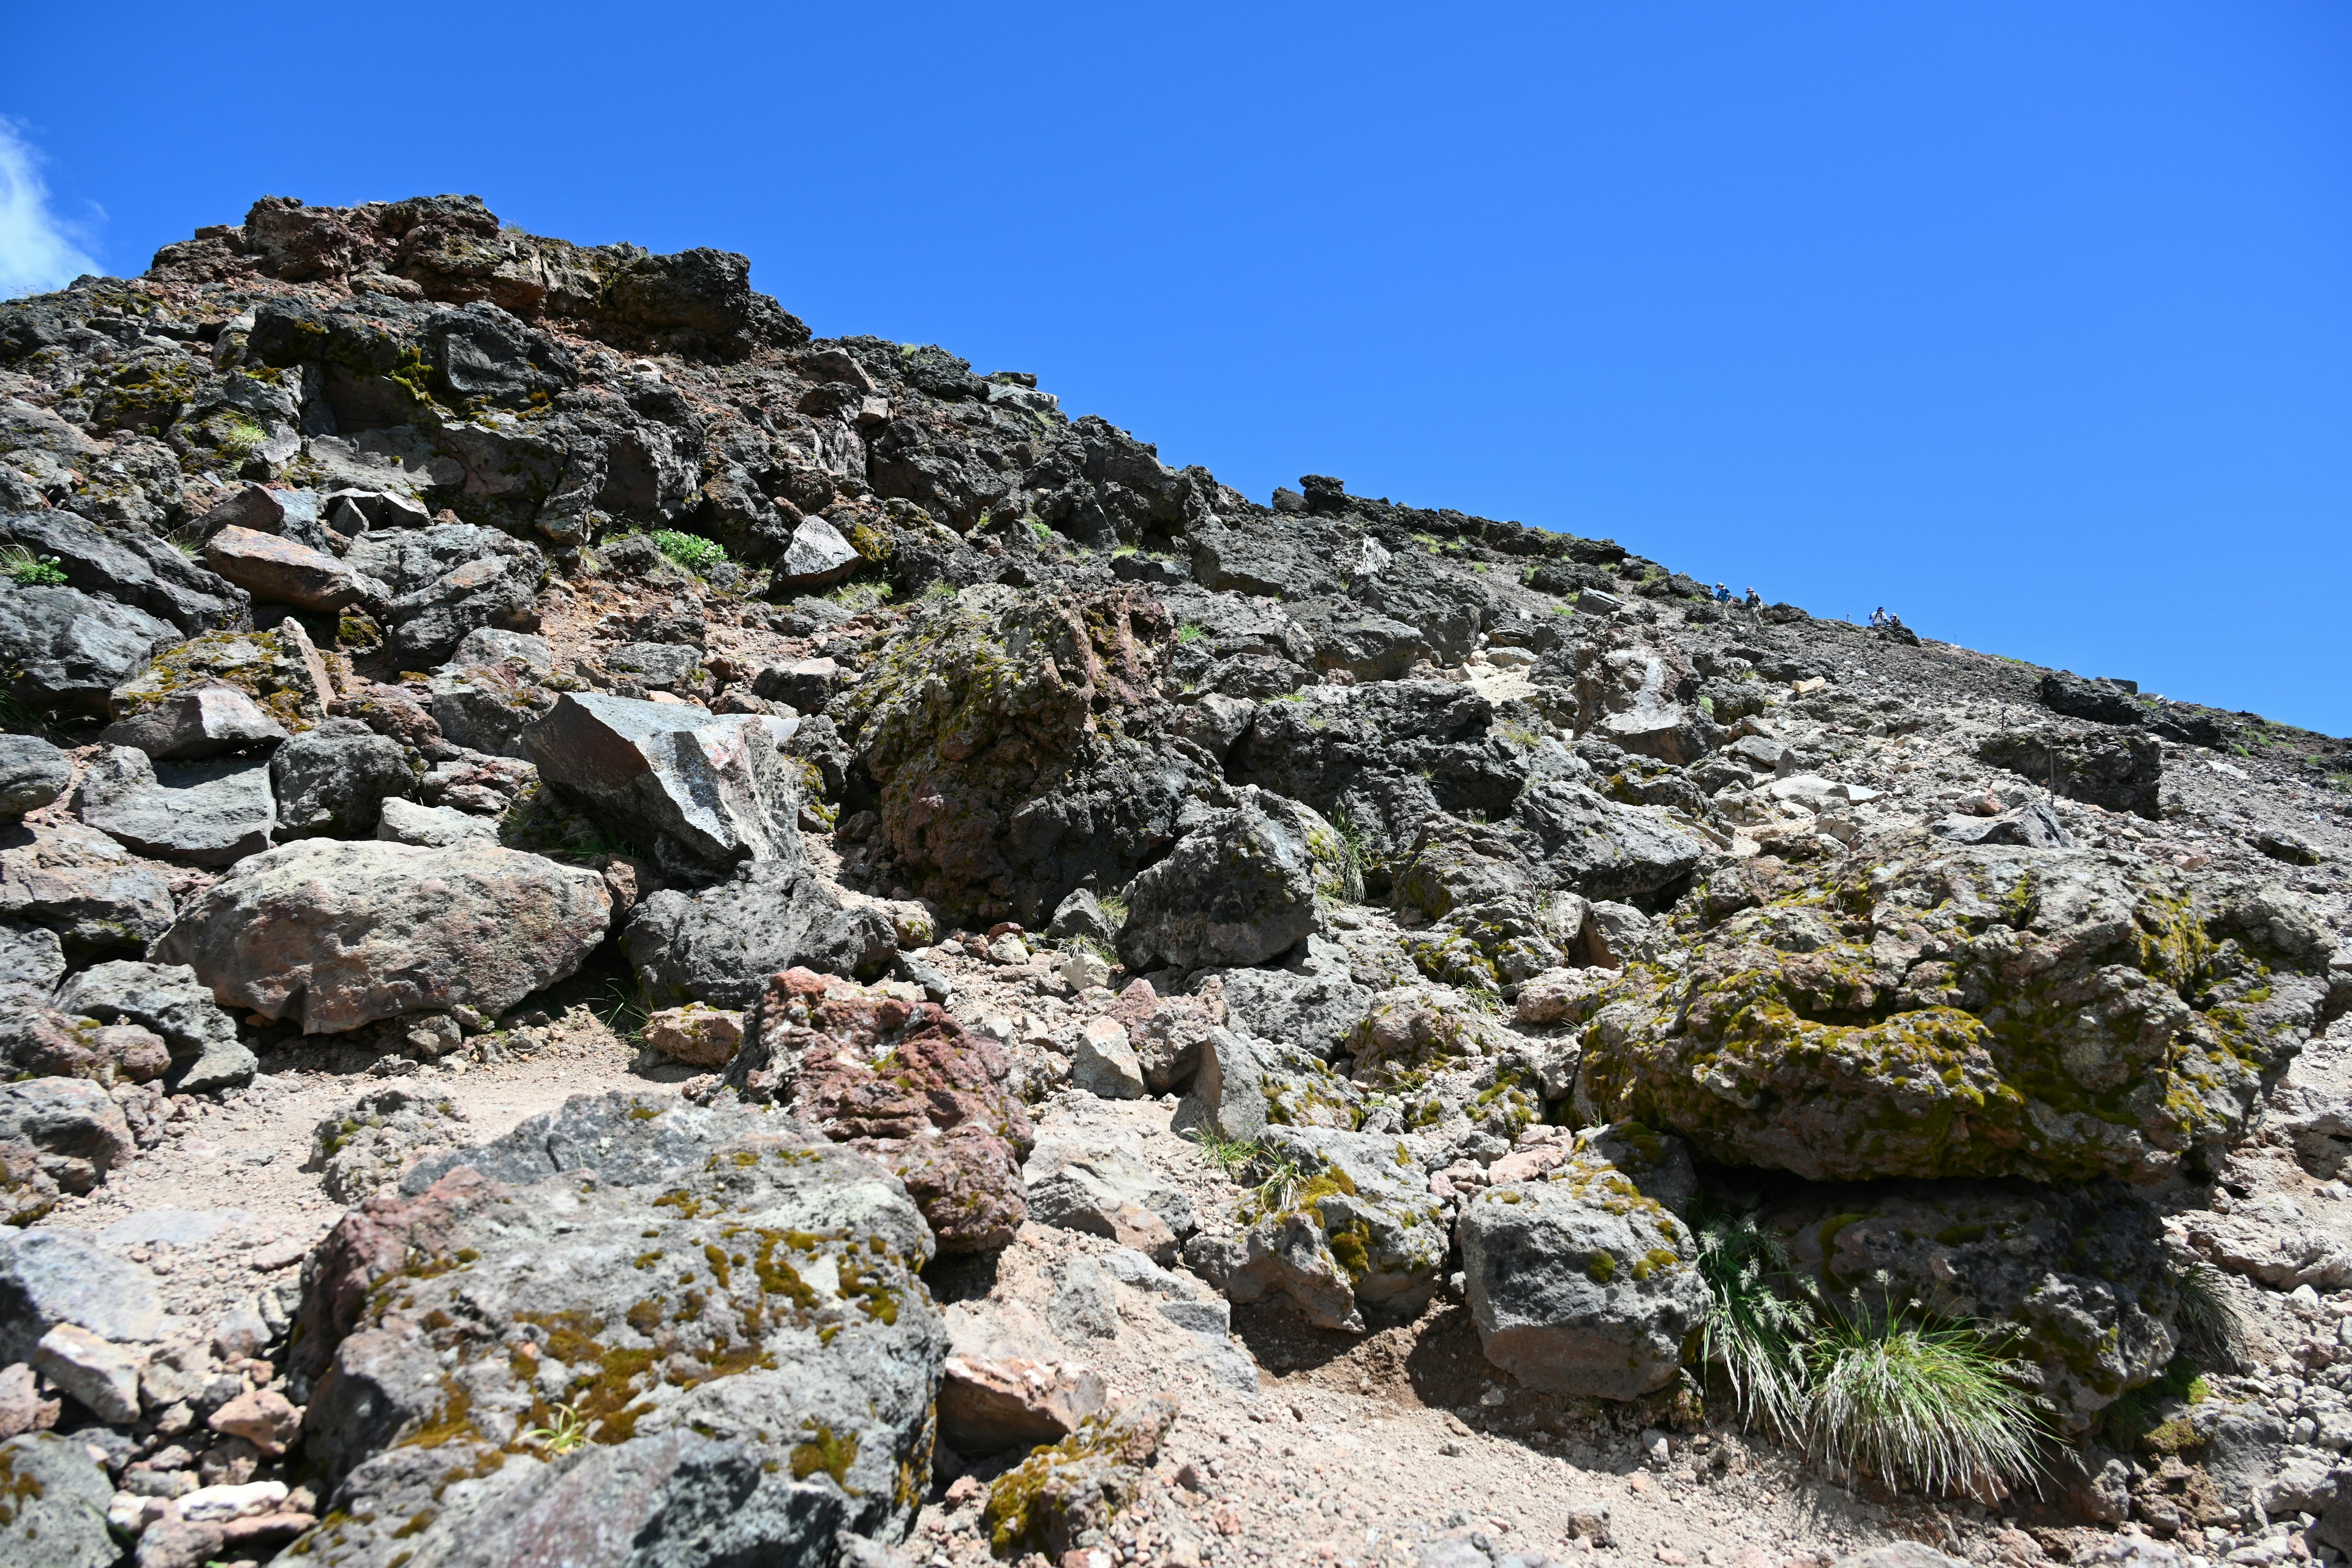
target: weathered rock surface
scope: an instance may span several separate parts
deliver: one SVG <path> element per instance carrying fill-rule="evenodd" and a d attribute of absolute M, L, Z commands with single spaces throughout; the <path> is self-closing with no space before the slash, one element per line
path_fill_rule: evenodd
<path fill-rule="evenodd" d="M 1129 915 L 1118 936 L 1122 956 L 1134 971 L 1168 965 L 1181 970 L 1255 964 L 1286 952 L 1318 929 L 1318 882 L 1336 887 L 1341 841 L 1321 816 L 1296 803 L 1254 793 L 1230 811 L 1221 812 L 1186 834 L 1166 858 L 1143 871 L 1128 888 Z"/>
<path fill-rule="evenodd" d="M 59 991 L 57 1005 L 62 1011 L 110 1023 L 137 1025 L 164 1041 L 176 1069 L 172 1086 L 196 1094 L 250 1081 L 258 1066 L 254 1054 L 238 1040 L 236 1026 L 187 965 L 110 961 L 78 973 Z"/>
<path fill-rule="evenodd" d="M 170 624 L 131 605 L 93 598 L 72 587 L 11 585 L 0 593 L 0 656 L 9 671 L 8 696 L 34 711 L 59 710 L 104 716 L 112 689 L 138 674 L 152 657 L 181 639 L 179 632 Z"/>
<path fill-rule="evenodd" d="M 0 1357 L 9 1363 L 28 1362 L 40 1340 L 58 1325 L 70 1325 L 115 1343 L 153 1343 L 165 1338 L 177 1324 L 165 1312 L 152 1277 L 146 1269 L 121 1258 L 76 1234 L 54 1230 L 12 1231 L 0 1231 Z"/>
<path fill-rule="evenodd" d="M 1870 871 L 1790 873 L 1765 903 L 1709 926 L 1701 913 L 1677 915 L 1670 941 L 1683 969 L 1631 972 L 1624 985 L 1579 1005 L 1584 1040 L 1577 1103 L 1593 1120 L 1637 1120 L 1685 1135 L 1708 1157 L 1786 1169 L 1814 1179 L 2009 1175 L 2067 1182 L 2105 1173 L 2142 1182 L 2173 1170 L 2192 1147 L 2235 1142 L 2269 1082 L 2321 1023 L 2332 939 L 2289 894 L 2200 884 L 2140 858 L 2105 852 L 1952 847 L 1914 831 L 1873 845 Z"/>
<path fill-rule="evenodd" d="M 384 584 L 366 576 L 341 559 L 290 540 L 232 525 L 214 534 L 205 544 L 205 561 L 217 574 L 261 600 L 314 612 L 329 612 L 390 596 Z"/>
<path fill-rule="evenodd" d="M 1124 1141 L 1099 1136 L 1040 1138 L 1022 1169 L 1031 1217 L 1042 1224 L 1108 1237 L 1165 1264 L 1172 1259 L 1177 1245 L 1198 1228 L 1193 1205 L 1183 1191 L 1155 1173 L 1140 1154 Z"/>
<path fill-rule="evenodd" d="M 73 823 L 36 827 L 20 823 L 0 830 L 0 912 L 58 932 L 68 954 L 123 949 L 142 950 L 170 926 L 175 908 L 165 879 L 151 868 L 135 863 L 119 844 L 100 832 Z"/>
<path fill-rule="evenodd" d="M 320 1378 L 304 1419 L 304 1450 L 334 1485 L 335 1511 L 310 1542 L 327 1560 L 386 1565 L 405 1552 L 506 1562 L 560 1556 L 570 1561 L 827 1561 L 837 1531 L 895 1535 L 910 1522 L 933 1433 L 931 1411 L 948 1335 L 915 1272 L 931 1258 L 930 1234 L 897 1184 L 875 1164 L 779 1117 L 621 1094 L 575 1100 L 477 1152 L 440 1160 L 428 1187 L 355 1209 L 313 1255 L 299 1347 Z M 588 1441 L 568 1451 L 529 1436 L 554 1420 L 559 1402 L 579 1414 Z M 464 1489 L 443 1484 L 454 1467 L 475 1477 Z M 374 1288 L 407 1271 L 396 1296 Z"/>
<path fill-rule="evenodd" d="M 444 661 L 468 634 L 483 626 L 532 633 L 539 626 L 534 596 L 546 574 L 545 561 L 537 546 L 498 531 L 466 523 L 437 523 L 427 527 L 369 531 L 356 540 L 345 559 L 352 571 L 382 583 L 390 592 L 383 610 L 391 628 L 387 643 L 393 653 L 428 666 Z"/>
<path fill-rule="evenodd" d="M 374 837 L 385 800 L 410 795 L 417 789 L 423 768 L 415 753 L 355 718 L 330 718 L 278 747 L 270 759 L 269 778 L 277 801 L 278 836 L 287 839 L 319 837 L 355 838 Z"/>
<path fill-rule="evenodd" d="M 463 842 L 496 843 L 498 839 L 497 821 L 448 807 L 427 807 L 395 795 L 383 800 L 375 837 L 387 842 L 431 847 L 445 847 Z"/>
<path fill-rule="evenodd" d="M 1709 1295 L 1695 1267 L 1692 1235 L 1673 1215 L 1595 1152 L 1585 1149 L 1540 1179 L 1495 1184 L 1465 1204 L 1457 1227 L 1469 1307 L 1486 1356 L 1529 1386 L 1578 1395 L 1630 1400 L 1666 1385 L 1680 1364 L 1684 1338 L 1704 1320 Z"/>
<path fill-rule="evenodd" d="M 362 1093 L 348 1109 L 322 1121 L 315 1130 L 312 1164 L 320 1171 L 320 1187 L 338 1201 L 354 1205 L 396 1186 L 410 1164 L 424 1152 L 464 1143 L 469 1131 L 468 1121 L 451 1099 L 394 1083 Z"/>
<path fill-rule="evenodd" d="M 850 977 L 874 977 L 886 971 L 898 946 L 888 915 L 870 906 L 845 906 L 819 882 L 803 859 L 752 861 L 719 884 L 691 895 L 665 889 L 639 903 L 621 934 L 621 944 L 650 1004 L 694 1002 L 738 1009 L 751 1006 L 771 975 L 797 965 Z"/>
<path fill-rule="evenodd" d="M 320 839 L 299 842 L 252 858 L 196 898 L 153 949 L 159 961 L 189 964 L 220 1001 L 274 1018 L 298 1017 L 306 1033 L 342 1032 L 384 1017 L 469 1005 L 491 1016 L 574 970 L 604 935 L 613 900 L 601 875 L 491 845 L 466 843 L 441 848 Z"/>
<path fill-rule="evenodd" d="M 135 748 L 159 762 L 203 759 L 277 743 L 288 738 L 288 731 L 236 687 L 223 684 L 201 686 L 163 698 L 131 717 L 110 724 L 100 736 L 108 744 Z"/>
<path fill-rule="evenodd" d="M 0 737 L 0 818 L 14 818 L 49 804 L 61 797 L 71 784 L 71 764 L 58 748 L 38 737 L 11 734 Z"/>
<path fill-rule="evenodd" d="M 2076 734 L 2053 729 L 2002 732 L 1980 744 L 1978 754 L 1987 763 L 2011 771 L 2070 799 L 2088 802 L 2114 811 L 2128 811 L 2151 819 L 2158 817 L 2162 777 L 2161 748 L 2154 737 L 2139 731 L 2105 730 Z"/>
<path fill-rule="evenodd" d="M 125 746 L 108 746 L 92 758 L 74 797 L 74 810 L 84 821 L 141 854 L 201 866 L 227 866 L 268 847 L 277 825 L 276 801 L 270 787 L 270 763 L 263 759 L 232 758 L 203 762 L 155 763 L 145 752 Z"/>
<path fill-rule="evenodd" d="M 117 1545 L 108 1528 L 107 1511 L 115 1491 L 104 1468 L 77 1439 L 43 1431 L 14 1437 L 0 1446 L 0 1492 L 8 1500 L 0 1516 L 0 1561 L 34 1568 L 112 1568 L 120 1557 Z"/>
<path fill-rule="evenodd" d="M 696 709 L 592 693 L 566 693 L 544 719 L 522 733 L 522 752 L 540 767 L 541 779 L 591 812 L 641 838 L 659 861 L 708 874 L 744 862 L 805 863 L 795 824 L 800 798 L 793 774 L 782 766 L 774 729 L 760 715 L 715 716 Z"/>

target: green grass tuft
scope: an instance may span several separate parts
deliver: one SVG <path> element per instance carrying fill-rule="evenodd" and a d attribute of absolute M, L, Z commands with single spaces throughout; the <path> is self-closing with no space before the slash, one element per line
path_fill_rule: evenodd
<path fill-rule="evenodd" d="M 2246 1363 L 2249 1341 L 2248 1326 L 2231 1297 L 2219 1268 L 2200 1259 L 2177 1269 L 2174 1281 L 2179 1299 L 2176 1319 L 2185 1347 L 2207 1364 L 2222 1371 L 2237 1371 Z"/>
<path fill-rule="evenodd" d="M 1865 1305 L 1857 1291 L 1846 1311 L 1833 1314 L 1805 1349 L 1812 1388 L 1809 1429 L 1814 1449 L 1835 1469 L 1868 1474 L 1898 1489 L 1979 1494 L 2037 1479 L 2042 1423 L 2026 1394 L 2011 1379 L 2011 1364 L 1996 1355 L 1975 1328 L 1927 1315 L 1912 1303 L 1903 1310 Z"/>
<path fill-rule="evenodd" d="M 1200 1146 L 1204 1164 L 1218 1171 L 1230 1180 L 1238 1181 L 1260 1157 L 1262 1151 L 1257 1141 L 1230 1141 L 1208 1127 L 1191 1129 L 1181 1135 Z"/>
<path fill-rule="evenodd" d="M 1792 1437 L 1804 1432 L 1811 1403 L 1804 1348 L 1820 1329 L 1819 1318 L 1806 1300 L 1783 1293 L 1790 1261 L 1782 1242 L 1759 1226 L 1751 1214 L 1705 1218 L 1696 1231 L 1698 1271 L 1708 1288 L 1710 1303 L 1701 1339 L 1702 1360 L 1721 1369 L 1744 1426 L 1759 1424 Z"/>
<path fill-rule="evenodd" d="M 673 530 L 656 530 L 649 536 L 656 547 L 672 562 L 698 574 L 713 566 L 726 563 L 727 557 L 724 548 L 717 541 Z"/>

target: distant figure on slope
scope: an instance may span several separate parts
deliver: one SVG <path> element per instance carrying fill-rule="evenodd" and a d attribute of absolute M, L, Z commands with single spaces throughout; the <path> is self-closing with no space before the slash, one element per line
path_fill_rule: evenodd
<path fill-rule="evenodd" d="M 1745 605 L 1751 609 L 1760 607 L 1762 603 L 1760 596 L 1753 587 L 1749 586 L 1746 591 Z"/>
<path fill-rule="evenodd" d="M 1733 595 L 1725 584 L 1718 582 L 1714 588 L 1713 593 L 1716 602 L 1727 605 L 1733 601 Z"/>

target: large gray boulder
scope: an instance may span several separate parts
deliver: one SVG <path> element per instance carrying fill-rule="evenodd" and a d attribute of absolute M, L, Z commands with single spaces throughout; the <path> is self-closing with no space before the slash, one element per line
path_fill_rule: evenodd
<path fill-rule="evenodd" d="M 1128 888 L 1129 916 L 1118 937 L 1120 954 L 1131 971 L 1168 966 L 1184 970 L 1256 964 L 1290 950 L 1318 928 L 1318 881 L 1333 882 L 1341 844 L 1334 832 L 1307 808 L 1270 795 L 1252 791 L 1236 807 L 1216 813 L 1184 837 L 1166 858 L 1141 872 Z"/>
<path fill-rule="evenodd" d="M 250 1081 L 257 1068 L 257 1058 L 238 1039 L 236 1026 L 188 965 L 110 961 L 75 974 L 58 994 L 56 1005 L 60 1011 L 105 1022 L 138 1024 L 164 1040 L 175 1065 L 172 1087 L 192 1093 L 208 1092 Z"/>
<path fill-rule="evenodd" d="M 845 908 L 798 858 L 747 863 L 726 880 L 692 895 L 671 889 L 656 892 L 637 904 L 621 935 L 621 943 L 651 1008 L 696 1001 L 724 1008 L 747 1008 L 758 999 L 769 976 L 793 966 L 870 980 L 887 970 L 897 950 L 895 928 L 887 912 L 868 905 Z"/>
<path fill-rule="evenodd" d="M 112 1568 L 121 1555 L 107 1522 L 115 1490 L 105 1468 L 79 1438 L 38 1432 L 22 1435 L 0 1445 L 0 1561 L 9 1568 Z"/>
<path fill-rule="evenodd" d="M 831 1563 L 842 1529 L 890 1539 L 907 1530 L 919 1503 L 948 1332 L 917 1272 L 934 1254 L 930 1232 L 898 1182 L 880 1167 L 783 1118 L 734 1107 L 703 1110 L 667 1097 L 614 1095 L 575 1100 L 484 1148 L 420 1166 L 403 1190 L 348 1216 L 315 1253 L 296 1354 L 318 1380 L 304 1418 L 304 1449 L 334 1493 L 313 1550 L 336 1563 L 566 1561 L 580 1563 Z M 587 1440 L 565 1452 L 531 1438 L 562 1402 L 577 1413 Z"/>
<path fill-rule="evenodd" d="M 374 835 L 386 799 L 414 796 L 422 773 L 421 759 L 396 741 L 378 733 L 355 718 L 331 718 L 280 745 L 270 759 L 269 777 L 277 797 L 279 837 L 288 839 L 318 837 L 357 838 Z"/>
<path fill-rule="evenodd" d="M 1395 1137 L 1323 1128 L 1268 1127 L 1260 1140 L 1266 1157 L 1295 1168 L 1297 1180 L 1259 1186 L 1245 1200 L 1245 1226 L 1234 1236 L 1199 1238 L 1186 1249 L 1187 1260 L 1237 1303 L 1275 1293 L 1286 1297 L 1318 1326 L 1362 1331 L 1366 1309 L 1391 1320 L 1408 1319 L 1429 1300 L 1447 1257 L 1447 1237 L 1428 1190 L 1428 1173 Z"/>
<path fill-rule="evenodd" d="M 120 745 L 103 747 L 91 758 L 73 802 L 80 819 L 140 853 L 160 858 L 205 867 L 226 866 L 268 847 L 277 823 L 276 803 L 270 785 L 271 764 L 268 759 L 238 757 L 159 764 L 139 749 Z"/>
<path fill-rule="evenodd" d="M 1490 1185 L 1466 1202 L 1457 1226 L 1468 1304 L 1486 1357 L 1530 1387 L 1573 1395 L 1630 1400 L 1662 1388 L 1675 1377 L 1685 1336 L 1703 1321 L 1710 1298 L 1695 1265 L 1695 1242 L 1682 1222 L 1591 1146 L 1582 1146 L 1542 1177 Z"/>
<path fill-rule="evenodd" d="M 1366 1015 L 1374 993 L 1355 983 L 1345 948 L 1312 935 L 1281 967 L 1224 970 L 1218 973 L 1229 1021 L 1239 1029 L 1328 1058 L 1338 1051 L 1349 1030 Z"/>
<path fill-rule="evenodd" d="M 781 561 L 774 566 L 772 579 L 777 587 L 810 590 L 828 586 L 844 579 L 861 563 L 857 551 L 830 523 L 821 517 L 805 519 L 797 526 Z"/>
<path fill-rule="evenodd" d="M 58 800 L 71 784 L 71 764 L 62 752 L 47 742 L 33 735 L 0 734 L 0 818 L 15 818 Z"/>
<path fill-rule="evenodd" d="M 1176 1245 L 1198 1228 L 1192 1204 L 1181 1189 L 1152 1171 L 1129 1136 L 1108 1129 L 1041 1137 L 1022 1170 L 1031 1219 L 1048 1226 L 1104 1237 L 1167 1262 Z"/>
<path fill-rule="evenodd" d="M 134 862 L 120 845 L 102 833 L 77 823 L 36 826 L 20 824 L 0 830 L 0 912 L 57 931 L 69 954 L 122 949 L 141 951 L 172 923 L 175 910 L 167 882 L 155 869 Z"/>
<path fill-rule="evenodd" d="M 185 636 L 250 626 L 250 602 L 246 593 L 184 556 L 164 539 L 128 531 L 103 531 L 73 513 L 50 510 L 0 518 L 0 543 L 18 544 L 35 554 L 53 557 L 72 589 L 107 597 L 167 622 Z"/>
<path fill-rule="evenodd" d="M 162 1342 L 179 1324 L 166 1312 L 153 1276 L 146 1269 L 68 1230 L 0 1230 L 0 1363 L 29 1362 L 35 1344 L 52 1329 L 66 1323 L 120 1344 Z"/>
<path fill-rule="evenodd" d="M 136 1148 L 126 1120 L 103 1086 L 85 1079 L 56 1077 L 16 1080 L 0 1085 L 0 1145 L 21 1144 L 30 1148 L 37 1172 L 66 1192 L 88 1193 L 116 1166 L 132 1158 Z"/>
<path fill-rule="evenodd" d="M 745 861 L 805 864 L 797 827 L 799 791 L 778 750 L 782 736 L 774 721 L 759 715 L 716 716 L 696 708 L 589 693 L 568 693 L 522 736 L 522 753 L 538 766 L 542 779 L 593 817 L 636 837 L 664 865 L 709 874 Z"/>
<path fill-rule="evenodd" d="M 427 696 L 434 721 L 450 743 L 491 755 L 526 757 L 522 743 L 523 733 L 549 714 L 559 694 L 541 684 L 527 661 L 518 658 L 483 663 L 453 662 L 432 675 Z M 488 635 L 523 638 L 525 634 L 475 632 L 467 641 Z"/>
<path fill-rule="evenodd" d="M 142 669 L 152 657 L 180 640 L 181 633 L 170 623 L 127 605 L 94 598 L 73 587 L 0 586 L 0 664 L 7 672 L 7 695 L 35 711 L 63 710 L 106 717 L 110 692 Z"/>
<path fill-rule="evenodd" d="M 214 684 L 179 692 L 108 727 L 100 737 L 106 744 L 133 747 L 159 762 L 195 760 L 275 744 L 289 737 L 286 728 L 261 709 L 247 693 L 227 684 Z"/>
<path fill-rule="evenodd" d="M 470 632 L 485 626 L 529 632 L 538 628 L 535 595 L 547 572 L 544 558 L 535 545 L 491 529 L 463 523 L 442 523 L 427 527 L 371 531 L 354 541 L 345 559 L 354 571 L 383 582 L 394 595 L 383 607 L 390 629 L 386 646 L 394 655 L 429 666 L 444 661 Z"/>
<path fill-rule="evenodd" d="M 306 1033 L 342 1033 L 379 1019 L 467 1005 L 493 1016 L 538 989 L 571 974 L 604 937 L 612 899 L 600 875 L 493 845 L 467 843 L 438 848 L 314 838 L 254 856 L 195 898 L 152 951 L 158 962 L 190 964 L 220 1002 L 272 1018 L 298 1017 Z"/>
<path fill-rule="evenodd" d="M 2084 726 L 2071 730 L 2047 725 L 1995 733 L 1978 745 L 1979 759 L 2071 799 L 2087 802 L 2112 811 L 2130 812 L 2152 820 L 2158 817 L 2162 782 L 2162 748 L 2157 738 L 2141 731 Z"/>

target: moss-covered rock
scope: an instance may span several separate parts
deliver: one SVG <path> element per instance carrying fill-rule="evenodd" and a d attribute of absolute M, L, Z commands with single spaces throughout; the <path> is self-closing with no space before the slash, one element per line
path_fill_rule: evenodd
<path fill-rule="evenodd" d="M 225 684 L 242 691 L 287 731 L 299 734 L 322 720 L 333 689 L 323 660 L 299 625 L 289 617 L 273 630 L 207 632 L 163 651 L 143 671 L 113 689 L 108 707 L 116 721 L 130 719 L 184 691 L 207 685 Z"/>
<path fill-rule="evenodd" d="M 2140 1182 L 2162 1176 L 2196 1148 L 2237 1142 L 2263 1088 L 2321 1024 L 2331 938 L 2288 894 L 2197 881 L 2141 857 L 2103 851 L 1950 846 L 1908 829 L 1868 843 L 1835 868 L 1784 871 L 1748 906 L 1711 925 L 1702 909 L 1678 914 L 1616 986 L 1578 1000 L 1570 1020 L 1583 1026 L 1577 1108 L 1589 1121 L 1635 1119 L 1681 1133 L 1714 1160 L 1784 1168 L 1812 1179 L 2015 1175 L 2060 1183 L 2108 1174 Z"/>

